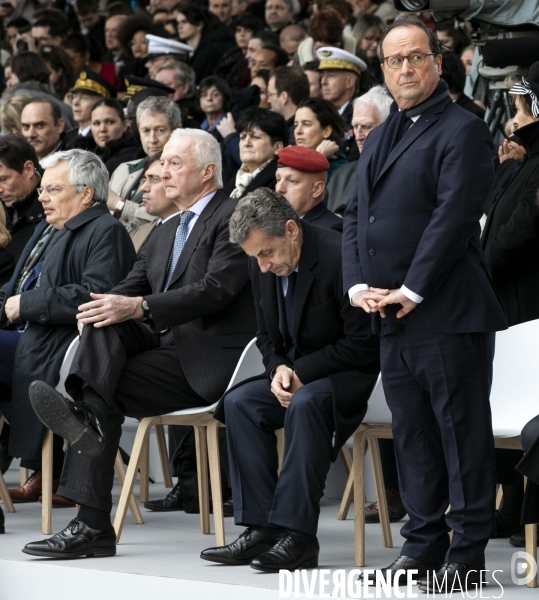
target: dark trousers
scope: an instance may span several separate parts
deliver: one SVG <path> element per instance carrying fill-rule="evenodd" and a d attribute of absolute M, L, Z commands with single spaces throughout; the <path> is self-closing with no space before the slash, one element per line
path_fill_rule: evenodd
<path fill-rule="evenodd" d="M 320 510 L 319 506 L 331 460 L 333 431 L 332 387 L 328 379 L 324 378 L 305 385 L 295 393 L 288 408 L 283 408 L 271 391 L 269 381 L 265 379 L 247 383 L 228 393 L 225 398 L 225 411 L 232 493 L 234 503 L 235 523 L 244 526 L 278 526 L 312 535 L 316 534 Z M 285 446 L 283 463 L 279 477 L 277 476 L 278 464 L 275 430 L 285 427 Z"/>
<path fill-rule="evenodd" d="M 143 324 L 135 321 L 129 321 L 103 328 L 84 327 L 81 342 L 66 383 L 66 389 L 75 398 L 81 398 L 82 381 L 86 382 L 106 401 L 108 412 L 105 427 L 106 445 L 102 453 L 96 458 L 89 458 L 68 448 L 58 494 L 78 503 L 105 511 L 110 511 L 112 507 L 111 491 L 113 483 L 115 457 L 118 449 L 124 415 L 136 418 L 155 416 L 187 408 L 210 404 L 192 390 L 183 373 L 170 335 L 160 337 Z"/>
<path fill-rule="evenodd" d="M 12 394 L 11 394 L 13 375 L 14 362 L 17 346 L 20 339 L 23 334 L 14 330 L 0 330 L 0 409 L 9 422 L 10 416 L 10 404 L 12 401 Z M 64 440 L 55 434 L 53 437 L 53 478 L 56 479 L 60 476 L 64 459 L 64 454 L 63 450 Z M 33 471 L 41 471 L 41 459 L 27 458 L 21 457 L 21 466 L 29 469 Z M 2 439 L 7 439 L 9 432 L 9 426 L 5 424 L 2 434 Z"/>
<path fill-rule="evenodd" d="M 388 405 L 392 413 L 394 440 L 402 500 L 410 519 L 400 531 L 406 540 L 401 554 L 417 559 L 432 562 L 450 561 L 478 565 L 485 563 L 484 550 L 494 529 L 495 499 L 495 459 L 489 398 L 494 350 L 494 334 L 486 333 L 458 334 L 435 334 L 404 327 L 402 331 L 381 336 L 381 364 L 383 384 Z M 454 530 L 450 546 L 448 530 Z M 451 507 L 450 514 L 444 515 L 449 503 Z"/>

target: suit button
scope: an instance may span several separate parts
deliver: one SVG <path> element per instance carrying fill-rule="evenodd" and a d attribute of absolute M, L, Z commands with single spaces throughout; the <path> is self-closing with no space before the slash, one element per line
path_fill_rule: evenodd
<path fill-rule="evenodd" d="M 40 315 L 39 320 L 41 322 L 45 322 L 46 320 L 46 316 L 44 315 Z"/>
<path fill-rule="evenodd" d="M 375 218 L 374 216 L 370 216 L 369 219 L 369 223 L 371 223 L 371 224 L 375 222 Z"/>
<path fill-rule="evenodd" d="M 368 253 L 371 257 L 372 256 L 375 254 L 375 250 L 372 248 L 371 247 L 368 251 Z"/>

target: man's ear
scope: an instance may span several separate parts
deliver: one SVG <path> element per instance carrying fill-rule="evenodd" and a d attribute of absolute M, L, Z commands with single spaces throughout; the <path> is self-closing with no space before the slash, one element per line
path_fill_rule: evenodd
<path fill-rule="evenodd" d="M 325 189 L 325 183 L 321 180 L 319 180 L 314 182 L 312 190 L 313 199 L 314 198 L 319 199 L 317 198 L 323 197 Z"/>
<path fill-rule="evenodd" d="M 57 129 L 57 131 L 60 135 L 64 130 L 65 124 L 65 122 L 63 118 L 59 118 L 56 125 Z"/>

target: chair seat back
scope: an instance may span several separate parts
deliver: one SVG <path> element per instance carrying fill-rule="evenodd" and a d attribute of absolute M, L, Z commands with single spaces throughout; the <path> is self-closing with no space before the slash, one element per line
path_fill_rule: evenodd
<path fill-rule="evenodd" d="M 227 388 L 227 390 L 241 382 L 249 378 L 264 374 L 265 370 L 261 354 L 256 344 L 256 338 L 253 338 L 245 348 L 240 358 Z"/>
<path fill-rule="evenodd" d="M 363 420 L 363 423 L 373 425 L 391 425 L 392 421 L 392 416 L 386 401 L 381 378 L 381 375 L 379 374 L 376 384 L 369 399 L 367 412 Z"/>
<path fill-rule="evenodd" d="M 56 387 L 56 390 L 65 396 L 70 397 L 65 388 L 65 382 L 70 370 L 74 357 L 79 345 L 80 341 L 79 335 L 71 343 L 68 348 L 64 357 L 60 371 L 60 378 L 58 383 Z"/>

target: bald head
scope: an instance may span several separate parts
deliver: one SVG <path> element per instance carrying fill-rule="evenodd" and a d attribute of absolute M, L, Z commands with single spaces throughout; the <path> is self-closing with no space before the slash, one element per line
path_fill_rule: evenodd
<path fill-rule="evenodd" d="M 286 52 L 290 58 L 292 58 L 301 42 L 307 37 L 306 31 L 300 25 L 289 25 L 282 30 L 280 36 L 280 47 Z"/>

